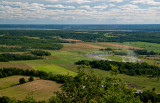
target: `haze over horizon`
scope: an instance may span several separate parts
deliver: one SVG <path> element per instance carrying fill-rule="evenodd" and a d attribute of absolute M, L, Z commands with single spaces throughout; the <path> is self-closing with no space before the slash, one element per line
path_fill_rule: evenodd
<path fill-rule="evenodd" d="M 0 0 L 0 24 L 160 24 L 160 0 L 22 0 Z"/>

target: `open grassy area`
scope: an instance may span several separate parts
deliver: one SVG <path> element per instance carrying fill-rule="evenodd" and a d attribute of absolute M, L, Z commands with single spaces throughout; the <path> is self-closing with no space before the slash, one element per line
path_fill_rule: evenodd
<path fill-rule="evenodd" d="M 56 82 L 47 80 L 36 80 L 34 81 L 25 83 L 25 84 L 18 85 L 8 88 L 0 90 L 0 96 L 4 96 L 13 97 L 20 100 L 24 99 L 29 93 L 32 94 L 33 97 L 37 100 L 48 100 L 52 95 L 53 97 L 54 93 L 53 95 L 54 91 L 59 91 L 60 89 L 61 84 L 57 84 Z"/>
<path fill-rule="evenodd" d="M 32 70 L 32 67 L 29 66 L 25 64 L 21 64 L 11 63 L 4 62 L 0 62 L 0 68 L 14 68 L 23 69 L 27 69 Z"/>
<path fill-rule="evenodd" d="M 115 42 L 119 44 L 120 44 L 133 46 L 143 48 L 149 51 L 153 50 L 155 52 L 160 52 L 160 44 L 155 43 L 141 42 L 125 42 L 121 43 Z"/>
<path fill-rule="evenodd" d="M 46 72 L 50 72 L 54 74 L 62 74 L 67 75 L 67 74 L 75 76 L 76 74 L 76 73 L 63 68 L 56 65 L 55 65 L 51 64 L 53 65 L 43 66 L 38 66 L 33 68 L 36 70 L 45 71 Z"/>
<path fill-rule="evenodd" d="M 117 77 L 122 78 L 123 81 L 130 84 L 134 84 L 137 85 L 138 88 L 136 89 L 145 90 L 152 90 L 152 88 L 156 88 L 155 92 L 158 93 L 160 93 L 160 85 L 159 87 L 160 83 L 160 79 L 158 82 L 157 79 L 158 78 L 154 78 L 150 79 L 146 77 L 140 76 L 130 76 L 123 74 L 118 74 Z M 109 71 L 106 71 L 98 69 L 94 69 L 95 73 L 104 77 L 108 76 L 111 77 L 112 77 Z"/>
<path fill-rule="evenodd" d="M 90 49 L 91 47 L 88 48 L 81 46 L 76 47 L 72 45 L 80 45 L 78 44 L 72 44 L 73 43 L 65 45 L 69 47 L 70 48 L 64 47 L 65 49 L 53 51 L 50 50 L 49 52 L 51 52 L 51 57 L 46 58 L 48 59 L 36 60 L 18 61 L 12 61 L 9 63 L 16 64 L 24 64 L 29 66 L 33 68 L 33 69 L 46 71 L 47 72 L 51 72 L 55 74 L 65 74 L 70 73 L 71 75 L 75 75 L 77 71 L 77 67 L 74 63 L 80 60 L 94 60 L 96 59 L 85 56 L 86 54 L 99 53 L 103 53 L 106 51 L 99 51 L 99 49 L 98 48 L 94 48 Z M 160 89 L 159 84 L 160 86 L 160 81 L 156 81 L 156 78 L 150 80 L 149 78 L 145 77 L 132 76 L 128 76 L 123 74 L 119 74 L 118 77 L 122 78 L 125 82 L 137 85 L 139 88 L 137 89 L 143 89 L 145 90 L 155 88 L 157 93 L 160 93 Z M 103 77 L 111 74 L 107 71 L 95 69 L 96 74 L 102 75 Z M 121 61 L 122 59 L 122 57 L 118 56 L 106 56 L 106 58 Z M 100 44 L 94 43 L 90 43 L 88 44 L 100 46 L 107 48 L 107 47 L 115 49 L 116 47 Z M 135 47 L 136 47 L 136 45 L 132 45 Z M 142 46 L 137 46 L 140 47 Z M 105 57 L 104 55 L 103 57 Z"/>
<path fill-rule="evenodd" d="M 29 76 L 9 76 L 11 77 L 1 78 L 0 79 L 0 90 L 6 88 L 8 88 L 15 85 L 19 84 L 19 79 L 21 78 L 25 78 L 26 81 L 28 81 Z M 37 77 L 33 79 L 39 79 Z"/>
<path fill-rule="evenodd" d="M 114 46 L 108 45 L 107 45 L 96 43 L 88 42 L 88 44 L 90 44 L 103 47 L 108 48 L 117 49 L 119 48 Z"/>

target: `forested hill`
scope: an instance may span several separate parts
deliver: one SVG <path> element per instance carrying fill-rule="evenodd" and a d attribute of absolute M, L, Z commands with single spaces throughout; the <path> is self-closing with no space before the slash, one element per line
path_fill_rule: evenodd
<path fill-rule="evenodd" d="M 71 25 L 51 25 L 45 24 L 47 25 L 43 24 L 20 24 L 22 25 L 18 24 L 1 24 L 0 27 L 1 30 L 56 30 L 54 29 L 63 30 L 110 30 L 108 31 L 112 30 L 127 31 L 160 31 L 160 24 L 118 24 L 102 25 L 85 25 L 81 24 L 77 25 L 78 24 L 74 25 L 73 24 Z"/>

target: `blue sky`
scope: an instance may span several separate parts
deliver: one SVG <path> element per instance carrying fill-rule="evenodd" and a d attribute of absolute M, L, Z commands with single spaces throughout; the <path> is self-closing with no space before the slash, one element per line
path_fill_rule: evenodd
<path fill-rule="evenodd" d="M 0 24 L 160 24 L 160 0 L 0 0 Z"/>

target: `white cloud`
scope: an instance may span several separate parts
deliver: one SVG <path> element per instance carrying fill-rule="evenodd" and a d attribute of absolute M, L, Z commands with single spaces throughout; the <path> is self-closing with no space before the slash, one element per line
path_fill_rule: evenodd
<path fill-rule="evenodd" d="M 80 6 L 80 8 L 86 9 L 90 9 L 92 8 L 88 5 L 83 5 L 85 6 Z"/>
<path fill-rule="evenodd" d="M 75 7 L 73 6 L 66 6 L 59 4 L 55 5 L 47 5 L 44 7 L 48 7 L 59 8 L 66 8 L 71 9 L 75 9 Z"/>
<path fill-rule="evenodd" d="M 116 5 L 114 4 L 109 4 L 110 7 L 114 7 Z"/>
<path fill-rule="evenodd" d="M 95 9 L 102 10 L 106 9 L 108 6 L 106 5 L 100 5 L 92 7 Z"/>
<path fill-rule="evenodd" d="M 95 0 L 89 1 L 91 0 L 84 0 L 76 1 L 70 0 L 70 2 L 75 3 L 79 3 L 77 4 L 73 4 L 73 5 L 69 3 L 68 2 L 66 6 L 66 0 L 65 3 L 62 3 L 58 2 L 58 4 L 50 3 L 44 3 L 46 4 L 38 3 L 18 2 L 0 1 L 0 20 L 4 19 L 19 20 L 25 20 L 23 21 L 29 20 L 36 21 L 37 19 L 41 19 L 49 21 L 59 21 L 69 22 L 74 23 L 71 21 L 84 21 L 84 23 L 88 21 L 94 22 L 94 23 L 98 22 L 105 23 L 106 21 L 110 21 L 110 23 L 113 19 L 113 23 L 144 23 L 153 22 L 160 23 L 160 7 L 158 6 L 153 7 L 153 6 L 148 5 L 147 8 L 143 8 L 135 3 L 133 4 L 126 3 L 125 5 L 123 4 L 111 3 L 112 0 L 109 0 L 108 4 L 103 2 L 99 3 L 99 1 L 97 1 L 96 3 L 92 3 L 97 0 Z M 104 1 L 105 0 L 100 0 L 100 1 Z M 88 4 L 83 4 L 83 3 L 87 3 Z M 114 1 L 118 1 L 116 0 L 114 0 Z M 137 0 L 132 0 L 135 1 Z"/>
<path fill-rule="evenodd" d="M 47 0 L 45 1 L 54 2 L 58 2 L 60 0 Z"/>
<path fill-rule="evenodd" d="M 85 3 L 89 3 L 93 1 L 87 0 L 68 0 L 65 2 L 74 3 L 82 4 Z"/>
<path fill-rule="evenodd" d="M 134 1 L 130 1 L 134 4 L 142 4 L 155 5 L 160 5 L 160 2 L 156 2 L 155 0 L 132 0 Z"/>
<path fill-rule="evenodd" d="M 122 0 L 106 0 L 109 2 L 116 2 L 119 3 L 124 1 Z"/>
<path fill-rule="evenodd" d="M 127 5 L 119 6 L 119 8 L 123 9 L 127 9 L 131 10 L 132 9 L 138 9 L 140 8 L 136 5 L 128 4 Z"/>

